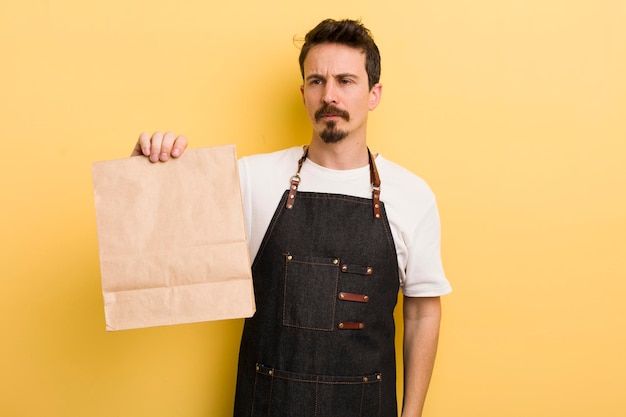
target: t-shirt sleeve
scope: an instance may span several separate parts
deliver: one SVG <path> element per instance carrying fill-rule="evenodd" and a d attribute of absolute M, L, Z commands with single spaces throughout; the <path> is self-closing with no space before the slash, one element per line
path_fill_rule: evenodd
<path fill-rule="evenodd" d="M 436 201 L 433 199 L 429 206 L 415 225 L 414 229 L 404 232 L 411 234 L 406 237 L 407 263 L 405 273 L 406 274 L 402 289 L 404 296 L 419 297 L 440 296 L 451 292 L 451 287 L 444 273 L 441 258 L 440 242 L 441 238 L 440 225 L 440 220 Z"/>

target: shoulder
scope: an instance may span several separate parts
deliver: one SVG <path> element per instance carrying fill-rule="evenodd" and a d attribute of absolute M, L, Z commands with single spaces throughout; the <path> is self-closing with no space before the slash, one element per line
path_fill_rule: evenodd
<path fill-rule="evenodd" d="M 299 159 L 302 154 L 302 147 L 297 146 L 285 149 L 268 153 L 255 154 L 253 155 L 243 157 L 239 159 L 239 164 L 250 168 L 263 168 L 269 166 L 273 166 L 275 167 L 284 165 L 291 166 L 290 163 Z"/>
<path fill-rule="evenodd" d="M 241 187 L 244 197 L 249 196 L 256 195 L 260 198 L 264 198 L 280 194 L 289 187 L 289 179 L 297 172 L 297 161 L 301 157 L 302 147 L 293 147 L 286 149 L 269 153 L 257 154 L 243 157 L 239 159 L 239 172 Z"/>
<path fill-rule="evenodd" d="M 395 200 L 399 199 L 412 202 L 411 205 L 426 206 L 433 204 L 435 200 L 435 195 L 425 180 L 402 166 L 379 155 L 376 159 L 376 164 L 381 180 L 381 200 L 385 201 L 389 199 Z"/>
<path fill-rule="evenodd" d="M 429 239 L 432 233 L 436 234 L 439 227 L 439 215 L 435 195 L 425 180 L 407 169 L 397 164 L 378 156 L 377 165 L 381 180 L 381 200 L 384 204 L 391 227 L 395 229 L 397 238 L 402 240 L 404 245 L 408 247 L 416 245 L 422 239 Z M 439 238 L 433 235 L 432 238 Z"/>

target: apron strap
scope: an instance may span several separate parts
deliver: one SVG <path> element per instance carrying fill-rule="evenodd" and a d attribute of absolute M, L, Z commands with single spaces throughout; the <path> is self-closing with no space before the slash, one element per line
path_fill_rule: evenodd
<path fill-rule="evenodd" d="M 370 178 L 372 190 L 373 212 L 374 218 L 379 219 L 381 218 L 380 205 L 380 187 L 381 181 L 373 158 L 371 152 L 368 147 L 368 153 L 370 165 Z"/>
<path fill-rule="evenodd" d="M 367 147 L 370 170 L 370 179 L 372 190 L 372 201 L 374 218 L 379 219 L 381 218 L 380 205 L 380 188 L 381 182 L 371 151 Z M 291 177 L 290 182 L 289 194 L 286 203 L 286 209 L 292 209 L 294 205 L 298 187 L 301 179 L 300 177 L 300 173 L 302 166 L 308 155 L 308 146 L 303 146 L 304 151 L 302 157 L 299 159 L 297 172 Z"/>
<path fill-rule="evenodd" d="M 298 186 L 300 181 L 300 172 L 303 164 L 307 156 L 308 152 L 308 146 L 304 146 L 304 152 L 302 156 L 298 162 L 298 167 L 297 171 L 295 175 L 291 177 L 290 182 L 290 188 L 288 197 L 286 203 L 286 209 L 292 209 L 294 204 Z"/>

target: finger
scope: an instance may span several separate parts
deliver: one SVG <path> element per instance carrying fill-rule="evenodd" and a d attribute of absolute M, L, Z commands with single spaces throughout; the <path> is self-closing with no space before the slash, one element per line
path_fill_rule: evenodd
<path fill-rule="evenodd" d="M 175 139 L 175 135 L 171 132 L 166 132 L 163 137 L 163 138 L 159 155 L 159 160 L 163 162 L 167 161 L 170 157 L 170 155 Z"/>
<path fill-rule="evenodd" d="M 180 135 L 175 139 L 172 150 L 171 155 L 175 158 L 180 156 L 184 152 L 187 147 L 188 143 L 188 141 L 186 137 L 182 135 Z"/>
<path fill-rule="evenodd" d="M 151 162 L 159 162 L 159 156 L 161 152 L 161 148 L 163 139 L 163 134 L 160 132 L 154 132 L 151 138 L 151 145 L 149 154 L 149 158 Z"/>
<path fill-rule="evenodd" d="M 146 132 L 142 132 L 139 137 L 137 142 L 130 156 L 138 156 L 143 155 L 148 156 L 150 153 L 150 135 Z"/>

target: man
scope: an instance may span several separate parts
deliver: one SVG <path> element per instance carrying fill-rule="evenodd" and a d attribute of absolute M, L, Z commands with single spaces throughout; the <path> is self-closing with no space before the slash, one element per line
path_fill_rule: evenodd
<path fill-rule="evenodd" d="M 246 319 L 240 351 L 234 416 L 385 416 L 397 416 L 393 311 L 401 284 L 404 296 L 404 392 L 402 417 L 421 416 L 436 354 L 441 309 L 439 296 L 451 291 L 441 265 L 439 220 L 434 195 L 421 179 L 379 155 L 371 154 L 366 143 L 367 117 L 381 100 L 380 55 L 369 31 L 358 21 L 325 20 L 308 33 L 299 58 L 303 81 L 300 92 L 314 130 L 309 145 L 240 159 L 240 173 L 246 225 L 250 245 L 257 311 L 252 319 Z M 188 143 L 184 136 L 142 133 L 132 154 L 148 156 L 153 163 L 181 155 Z"/>

